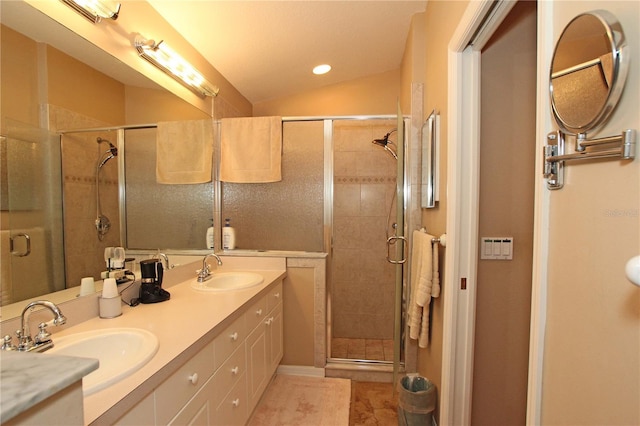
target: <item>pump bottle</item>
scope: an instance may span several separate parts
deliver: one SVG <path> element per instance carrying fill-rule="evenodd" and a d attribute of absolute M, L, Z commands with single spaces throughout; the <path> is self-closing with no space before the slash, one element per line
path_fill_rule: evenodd
<path fill-rule="evenodd" d="M 231 226 L 229 218 L 225 219 L 225 224 L 222 230 L 223 248 L 225 250 L 231 250 L 235 249 L 235 229 Z"/>

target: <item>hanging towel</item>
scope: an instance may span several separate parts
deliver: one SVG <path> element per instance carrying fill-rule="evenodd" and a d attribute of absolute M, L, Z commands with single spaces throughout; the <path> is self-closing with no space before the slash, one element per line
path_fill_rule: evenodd
<path fill-rule="evenodd" d="M 441 289 L 440 285 L 439 268 L 439 243 L 435 243 L 437 244 L 432 244 L 433 257 L 432 266 L 433 272 L 432 285 L 431 298 L 438 298 L 440 294 Z"/>
<path fill-rule="evenodd" d="M 432 246 L 431 239 L 434 237 L 421 231 L 414 231 L 413 236 L 411 264 L 411 297 L 409 311 L 409 324 L 410 338 L 418 341 L 420 347 L 425 348 L 428 343 L 430 297 L 430 291 L 432 272 L 431 264 L 432 260 Z"/>
<path fill-rule="evenodd" d="M 282 122 L 281 117 L 247 117 L 243 118 L 221 119 L 221 141 L 220 180 L 225 182 L 246 183 L 274 182 L 281 181 L 282 133 Z"/>
<path fill-rule="evenodd" d="M 156 141 L 156 181 L 161 184 L 194 184 L 210 182 L 212 180 L 213 132 L 212 120 L 195 120 L 158 123 Z"/>

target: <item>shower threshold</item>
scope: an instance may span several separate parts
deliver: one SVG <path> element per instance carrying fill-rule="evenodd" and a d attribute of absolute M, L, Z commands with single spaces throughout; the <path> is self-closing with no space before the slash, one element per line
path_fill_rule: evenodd
<path fill-rule="evenodd" d="M 329 358 L 325 367 L 325 376 L 330 377 L 345 378 L 358 381 L 365 381 L 393 383 L 393 362 L 389 361 L 361 360 Z M 404 363 L 400 362 L 399 372 L 404 374 L 405 370 Z"/>

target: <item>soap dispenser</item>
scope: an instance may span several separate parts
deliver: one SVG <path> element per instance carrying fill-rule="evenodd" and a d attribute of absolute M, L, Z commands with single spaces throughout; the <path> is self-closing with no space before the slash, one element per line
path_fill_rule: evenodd
<path fill-rule="evenodd" d="M 213 249 L 214 247 L 214 232 L 213 219 L 211 219 L 211 226 L 207 229 L 206 236 L 206 248 L 209 249 Z"/>
<path fill-rule="evenodd" d="M 233 227 L 231 227 L 230 220 L 229 218 L 225 219 L 225 224 L 222 230 L 223 250 L 230 250 L 235 249 L 235 231 Z"/>

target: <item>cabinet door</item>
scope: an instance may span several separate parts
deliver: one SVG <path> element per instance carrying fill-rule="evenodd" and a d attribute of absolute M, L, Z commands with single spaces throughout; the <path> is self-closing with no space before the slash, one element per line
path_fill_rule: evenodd
<path fill-rule="evenodd" d="M 247 405 L 247 396 L 246 375 L 242 375 L 236 383 L 216 409 L 216 413 L 212 424 L 215 426 L 242 426 L 247 422 L 249 414 L 251 410 Z"/>
<path fill-rule="evenodd" d="M 212 424 L 215 407 L 214 397 L 215 391 L 215 382 L 211 377 L 186 405 L 180 411 L 171 421 L 168 425 L 187 425 L 208 426 Z"/>
<path fill-rule="evenodd" d="M 253 410 L 260 398 L 262 393 L 266 386 L 269 377 L 267 360 L 268 356 L 267 341 L 264 324 L 260 324 L 247 338 L 247 382 L 249 405 L 249 411 Z"/>
<path fill-rule="evenodd" d="M 268 352 L 269 356 L 268 361 L 268 372 L 270 377 L 275 372 L 283 356 L 283 324 L 282 305 L 281 303 L 272 311 L 271 311 L 266 322 L 266 332 L 268 347 Z"/>

